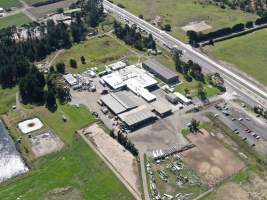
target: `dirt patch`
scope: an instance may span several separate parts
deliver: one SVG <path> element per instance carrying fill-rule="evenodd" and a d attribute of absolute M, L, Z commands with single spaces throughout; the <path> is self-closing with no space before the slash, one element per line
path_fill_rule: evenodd
<path fill-rule="evenodd" d="M 71 187 L 68 187 L 64 188 L 58 188 L 53 190 L 49 192 L 47 196 L 44 200 L 83 200 L 82 196 L 79 190 Z"/>
<path fill-rule="evenodd" d="M 245 167 L 245 165 L 234 153 L 227 149 L 221 144 L 214 139 L 207 131 L 203 130 L 201 131 L 203 132 L 196 135 L 190 133 L 187 137 L 192 143 L 196 145 L 196 147 L 187 151 L 182 153 L 182 157 L 183 161 L 193 168 L 195 172 L 199 175 L 204 183 L 211 187 L 228 177 L 239 171 L 241 169 Z"/>
<path fill-rule="evenodd" d="M 96 145 L 96 147 L 113 166 L 117 171 L 128 183 L 132 188 L 137 193 L 141 196 L 141 194 L 139 190 L 140 188 L 140 183 L 139 179 L 137 163 L 135 157 L 122 146 L 115 140 L 112 138 L 106 133 L 105 133 L 103 129 L 98 126 L 98 124 L 94 124 L 77 132 L 87 135 L 85 136 Z"/>
<path fill-rule="evenodd" d="M 216 200 L 250 200 L 249 195 L 246 191 L 241 188 L 241 186 L 235 183 L 227 183 L 225 184 L 217 190 L 215 197 Z"/>
<path fill-rule="evenodd" d="M 202 22 L 192 22 L 187 25 L 182 27 L 182 30 L 186 31 L 184 32 L 191 31 L 200 32 L 204 31 L 208 29 L 209 29 L 213 28 L 204 21 L 200 21 Z"/>
<path fill-rule="evenodd" d="M 37 135 L 32 135 L 32 136 L 29 140 L 31 144 L 31 149 L 34 154 L 37 158 L 51 153 L 56 152 L 62 149 L 64 145 L 64 144 L 53 132 L 49 130 L 41 133 L 35 134 Z"/>
<path fill-rule="evenodd" d="M 252 174 L 251 175 L 250 181 L 243 186 L 244 189 L 249 193 L 250 199 L 255 200 L 267 200 L 267 176 L 263 177 L 265 176 L 259 177 L 256 173 Z"/>

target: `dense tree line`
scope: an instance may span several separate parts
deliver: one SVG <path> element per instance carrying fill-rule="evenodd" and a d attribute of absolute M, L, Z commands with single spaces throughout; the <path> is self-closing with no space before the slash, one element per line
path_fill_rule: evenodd
<path fill-rule="evenodd" d="M 135 146 L 127 137 L 122 134 L 124 133 L 118 132 L 117 137 L 114 133 L 114 131 L 111 131 L 110 134 L 110 136 L 114 138 L 114 139 L 118 139 L 116 140 L 129 151 L 135 156 L 138 156 L 139 153 L 137 148 Z"/>
<path fill-rule="evenodd" d="M 189 43 L 195 45 L 198 43 L 205 41 L 211 41 L 214 39 L 221 37 L 227 36 L 231 34 L 241 32 L 245 30 L 245 28 L 250 29 L 254 27 L 254 25 L 260 25 L 267 24 L 267 16 L 263 16 L 263 17 L 257 19 L 255 22 L 249 21 L 244 24 L 242 23 L 237 24 L 230 28 L 230 27 L 220 29 L 212 32 L 206 33 L 198 32 L 200 33 L 198 33 L 194 31 L 189 31 L 188 30 L 187 35 L 189 38 Z"/>
<path fill-rule="evenodd" d="M 200 0 L 198 1 L 202 4 L 212 4 L 218 6 L 223 9 L 228 8 L 226 7 L 233 9 L 239 9 L 246 12 L 255 12 L 260 16 L 264 15 L 266 12 L 267 1 L 265 0 L 252 0 L 254 1 L 248 0 Z"/>
<path fill-rule="evenodd" d="M 136 26 L 131 26 L 131 27 L 127 24 L 123 26 L 122 24 L 116 21 L 114 23 L 114 32 L 117 37 L 122 40 L 127 44 L 136 48 L 140 50 L 149 49 L 157 50 L 156 49 L 156 43 L 154 40 L 152 35 L 150 34 L 149 33 L 148 37 L 144 37 L 137 28 Z"/>
<path fill-rule="evenodd" d="M 83 41 L 86 36 L 88 28 L 96 26 L 102 19 L 103 8 L 102 4 L 102 0 L 81 0 L 82 8 L 82 12 L 74 14 L 70 27 L 62 22 L 55 24 L 52 20 L 48 20 L 47 23 L 43 23 L 39 24 L 35 22 L 26 26 L 27 32 L 27 37 L 20 37 L 17 27 L 11 27 L 0 30 L 0 85 L 3 87 L 12 87 L 19 83 L 19 86 L 21 97 L 24 102 L 35 103 L 39 103 L 44 102 L 46 96 L 49 97 L 49 102 L 52 102 L 52 92 L 63 101 L 67 97 L 63 97 L 66 92 L 65 88 L 59 90 L 59 87 L 54 87 L 53 91 L 48 86 L 48 94 L 50 95 L 46 95 L 45 87 L 46 81 L 44 75 L 39 72 L 33 62 L 42 60 L 51 53 L 59 49 L 71 47 L 73 43 Z M 62 66 L 57 66 L 57 71 L 64 74 L 64 70 Z M 56 73 L 53 68 L 50 73 Z M 36 34 L 37 31 L 40 34 Z M 59 75 L 53 75 L 54 77 Z"/>
<path fill-rule="evenodd" d="M 203 75 L 201 66 L 199 64 L 195 63 L 191 60 L 190 60 L 187 62 L 185 62 L 181 60 L 182 53 L 183 52 L 175 48 L 173 48 L 171 54 L 172 52 L 172 55 L 176 69 L 179 72 L 183 74 L 186 80 L 191 81 L 192 77 L 197 80 L 203 82 L 204 80 L 204 75 Z"/>

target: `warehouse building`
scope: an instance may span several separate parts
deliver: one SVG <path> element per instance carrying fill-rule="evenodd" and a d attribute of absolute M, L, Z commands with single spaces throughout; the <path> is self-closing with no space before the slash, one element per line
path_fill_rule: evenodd
<path fill-rule="evenodd" d="M 157 119 L 156 115 L 152 112 L 144 105 L 142 106 L 141 106 L 128 112 L 123 113 L 118 116 L 120 119 L 129 129 L 134 130 L 140 128 L 148 123 L 152 123 L 153 122 Z"/>
<path fill-rule="evenodd" d="M 117 91 L 122 90 L 127 88 L 137 95 L 140 96 L 148 102 L 153 102 L 156 98 L 157 97 L 148 91 L 157 86 L 157 80 L 156 80 L 143 69 L 140 68 L 134 65 L 130 65 L 130 66 L 125 67 L 110 74 L 102 77 L 102 78 L 108 86 L 112 89 Z"/>
<path fill-rule="evenodd" d="M 179 83 L 179 80 L 178 75 L 163 65 L 155 60 L 156 59 L 147 59 L 143 64 L 143 68 L 147 70 L 151 73 L 158 77 L 160 79 L 167 84 L 171 84 L 170 85 L 174 84 Z"/>
<path fill-rule="evenodd" d="M 118 115 L 124 112 L 128 111 L 137 107 L 140 105 L 142 105 L 143 102 L 140 101 L 140 99 L 130 92 L 126 91 L 119 91 L 119 92 L 107 94 L 108 95 L 103 95 L 101 98 L 101 100 L 105 106 L 109 108 L 114 114 Z"/>

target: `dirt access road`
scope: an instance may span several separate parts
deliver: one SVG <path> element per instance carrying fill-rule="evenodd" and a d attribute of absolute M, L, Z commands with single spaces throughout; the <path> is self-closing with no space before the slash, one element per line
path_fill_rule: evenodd
<path fill-rule="evenodd" d="M 85 141 L 97 154 L 107 165 L 113 172 L 117 177 L 125 186 L 132 194 L 137 200 L 142 200 L 141 195 L 139 189 L 140 188 L 138 170 L 136 161 L 132 154 L 131 154 L 120 145 L 117 141 L 112 138 L 107 134 L 96 124 L 94 124 L 78 131 L 79 134 Z"/>

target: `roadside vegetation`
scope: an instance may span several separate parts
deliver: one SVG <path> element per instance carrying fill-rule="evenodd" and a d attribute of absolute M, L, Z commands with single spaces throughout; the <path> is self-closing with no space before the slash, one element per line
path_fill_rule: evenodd
<path fill-rule="evenodd" d="M 179 76 L 181 83 L 176 86 L 175 89 L 176 91 L 186 95 L 186 93 L 190 93 L 190 94 L 192 98 L 200 96 L 199 95 L 199 89 L 200 89 L 205 93 L 205 97 L 208 98 L 220 94 L 222 91 L 218 88 L 210 84 L 206 75 L 203 74 L 204 79 L 202 80 L 197 80 L 191 77 L 190 73 L 188 71 L 189 77 L 190 75 L 189 79 L 184 76 L 186 75 L 178 71 L 177 70 L 175 64 L 172 57 L 167 52 L 163 50 L 163 51 L 162 55 L 159 55 L 154 58 L 163 64 L 167 67 L 176 72 Z"/>
<path fill-rule="evenodd" d="M 208 46 L 204 48 L 208 53 L 225 62 L 229 63 L 229 65 L 234 64 L 234 66 L 243 71 L 254 78 L 258 81 L 267 86 L 267 81 L 266 77 L 267 75 L 266 60 L 267 42 L 265 38 L 267 37 L 267 33 L 266 29 L 264 29 L 247 35 L 217 43 L 213 46 Z"/>
<path fill-rule="evenodd" d="M 3 28 L 5 28 L 11 26 L 15 26 L 19 27 L 25 24 L 27 24 L 31 22 L 31 19 L 26 16 L 25 14 L 21 13 L 18 14 L 2 18 L 0 18 L 0 29 Z"/>
<path fill-rule="evenodd" d="M 243 12 L 239 10 L 234 10 L 229 8 L 223 9 L 219 7 L 213 5 L 207 4 L 200 4 L 193 0 L 161 0 L 157 1 L 147 0 L 112 0 L 116 4 L 121 3 L 126 9 L 138 16 L 142 15 L 145 20 L 150 21 L 154 20 L 158 16 L 160 17 L 160 21 L 159 25 L 171 24 L 171 34 L 176 37 L 184 41 L 187 41 L 186 33 L 180 28 L 192 22 L 196 22 L 205 21 L 212 28 L 205 31 L 206 32 L 213 31 L 222 28 L 226 27 L 230 27 L 236 24 L 249 21 L 254 21 L 257 17 L 257 15 Z"/>

